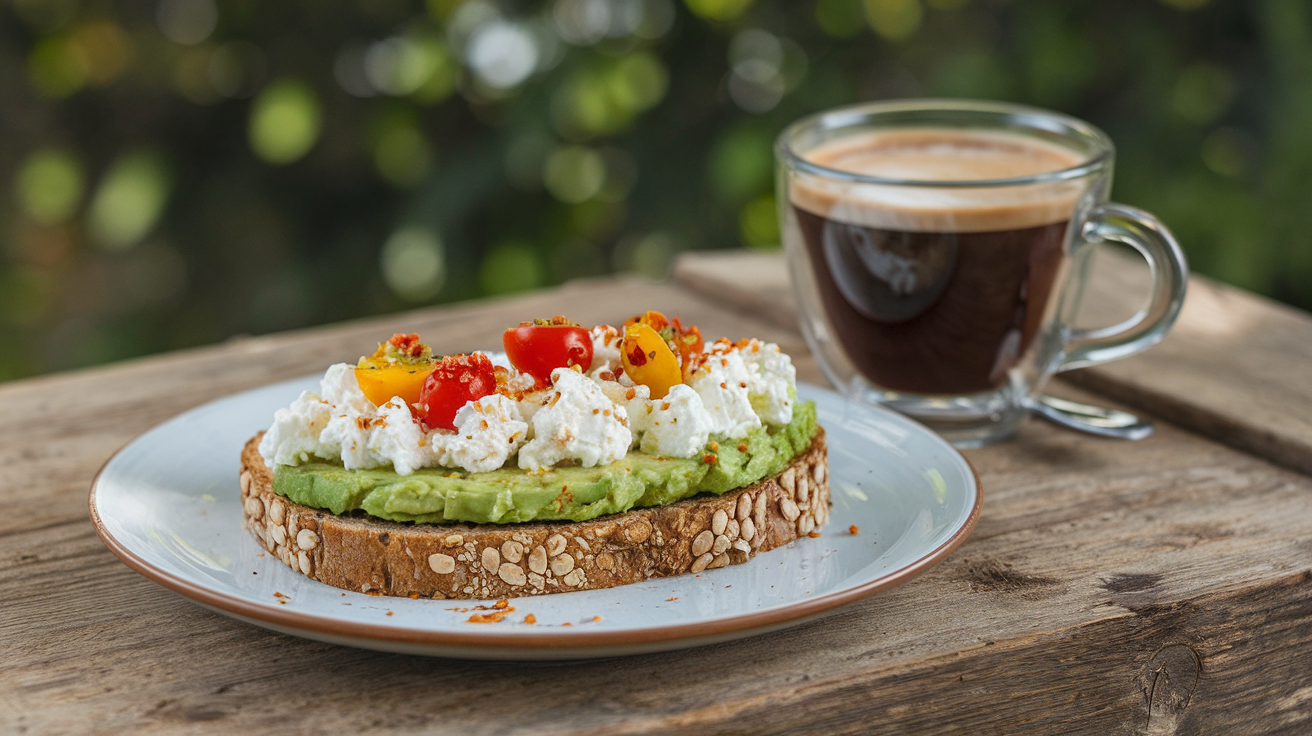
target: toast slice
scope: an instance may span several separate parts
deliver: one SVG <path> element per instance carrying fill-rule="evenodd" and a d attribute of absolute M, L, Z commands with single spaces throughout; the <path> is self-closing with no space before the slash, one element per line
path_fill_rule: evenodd
<path fill-rule="evenodd" d="M 808 449 L 779 474 L 719 496 L 701 495 L 663 506 L 630 510 L 581 522 L 533 522 L 518 524 L 402 524 L 355 513 L 341 516 L 291 502 L 273 492 L 273 475 L 258 452 L 258 434 L 243 449 L 240 479 L 245 525 L 269 552 L 296 571 L 338 588 L 380 595 L 449 599 L 491 599 L 605 588 L 743 563 L 758 554 L 787 544 L 812 532 L 827 521 L 830 504 L 825 437 L 821 428 Z"/>

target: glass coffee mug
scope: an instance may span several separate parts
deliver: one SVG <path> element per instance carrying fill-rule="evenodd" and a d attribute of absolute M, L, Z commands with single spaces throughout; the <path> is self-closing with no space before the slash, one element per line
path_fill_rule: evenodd
<path fill-rule="evenodd" d="M 1011 437 L 1026 412 L 1026 406 L 1054 373 L 1113 360 L 1144 350 L 1164 337 L 1182 307 L 1188 272 L 1184 256 L 1170 232 L 1150 214 L 1108 201 L 1114 154 L 1112 142 L 1097 128 L 1065 115 L 1013 105 L 970 101 L 914 100 L 852 106 L 805 118 L 786 129 L 776 143 L 779 217 L 806 340 L 828 378 L 850 398 L 880 403 L 922 421 L 960 447 L 978 446 Z M 1154 276 L 1147 307 L 1122 324 L 1092 331 L 1073 327 L 1094 243 L 1120 242 L 1141 252 Z"/>

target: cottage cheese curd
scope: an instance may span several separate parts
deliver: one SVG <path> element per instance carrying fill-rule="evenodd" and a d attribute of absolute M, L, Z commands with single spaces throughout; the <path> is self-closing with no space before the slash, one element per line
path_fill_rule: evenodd
<path fill-rule="evenodd" d="M 541 471 L 567 459 L 576 460 L 585 467 L 607 464 L 626 456 L 632 440 L 627 411 L 604 393 L 598 383 L 576 371 L 568 369 L 556 369 L 552 374 L 553 390 L 546 404 L 532 416 L 534 438 L 519 451 L 519 468 L 527 470 Z"/>
<path fill-rule="evenodd" d="M 692 457 L 702 452 L 712 437 L 739 439 L 763 424 L 782 425 L 792 421 L 795 398 L 795 370 L 789 357 L 772 344 L 752 340 L 737 344 L 722 341 L 708 345 L 701 366 L 686 384 L 674 385 L 663 399 L 651 399 L 648 387 L 636 384 L 623 373 L 617 331 L 603 326 L 593 330 L 594 356 L 589 374 L 563 368 L 553 372 L 551 387 L 534 393 L 514 392 L 518 399 L 496 393 L 468 403 L 455 414 L 456 431 L 426 428 L 405 403 L 396 397 L 376 408 L 362 392 L 350 364 L 331 365 L 321 382 L 319 394 L 304 392 L 289 406 L 278 410 L 258 449 L 268 465 L 296 465 L 318 459 L 341 461 L 348 470 L 390 465 L 403 476 L 425 467 L 459 468 L 471 472 L 493 471 L 515 461 L 522 470 L 541 471 L 567 461 L 588 467 L 615 462 L 635 447 L 643 453 L 671 457 Z M 510 386 L 522 389 L 532 386 L 531 376 L 513 373 Z M 495 364 L 507 366 L 504 355 L 487 353 Z"/>

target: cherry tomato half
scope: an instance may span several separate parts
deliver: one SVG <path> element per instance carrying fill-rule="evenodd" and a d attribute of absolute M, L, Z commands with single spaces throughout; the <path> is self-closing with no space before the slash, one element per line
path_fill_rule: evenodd
<path fill-rule="evenodd" d="M 418 405 L 418 412 L 421 419 L 428 427 L 455 430 L 454 418 L 457 412 L 469 402 L 494 393 L 497 387 L 494 367 L 486 355 L 480 354 L 448 356 L 440 360 L 425 380 L 421 390 Z"/>
<path fill-rule="evenodd" d="M 541 384 L 549 383 L 552 371 L 557 368 L 577 366 L 585 372 L 591 368 L 593 357 L 593 345 L 590 333 L 587 329 L 559 317 L 549 321 L 526 322 L 517 327 L 508 329 L 503 335 L 503 346 L 512 365 L 521 372 L 530 374 Z"/>

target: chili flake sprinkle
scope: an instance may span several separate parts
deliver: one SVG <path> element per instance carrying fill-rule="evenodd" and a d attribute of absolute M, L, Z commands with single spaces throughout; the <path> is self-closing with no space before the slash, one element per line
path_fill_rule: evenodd
<path fill-rule="evenodd" d="M 468 620 L 468 623 L 484 624 L 487 623 L 496 623 L 501 621 L 509 614 L 515 610 L 512 606 L 503 609 L 494 611 L 489 613 L 476 613 L 471 615 Z"/>
<path fill-rule="evenodd" d="M 848 532 L 852 535 L 858 535 L 859 531 L 859 527 L 856 525 L 852 525 L 848 527 Z"/>

